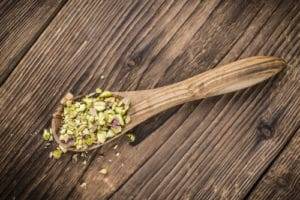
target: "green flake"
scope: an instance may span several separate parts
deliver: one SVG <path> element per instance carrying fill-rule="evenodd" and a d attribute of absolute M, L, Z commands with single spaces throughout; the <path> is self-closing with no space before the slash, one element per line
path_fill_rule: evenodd
<path fill-rule="evenodd" d="M 53 138 L 51 129 L 49 130 L 45 129 L 43 133 L 43 139 L 46 141 L 53 141 Z"/>
<path fill-rule="evenodd" d="M 134 134 L 130 133 L 129 133 L 127 134 L 126 134 L 130 143 L 134 142 L 136 138 Z"/>

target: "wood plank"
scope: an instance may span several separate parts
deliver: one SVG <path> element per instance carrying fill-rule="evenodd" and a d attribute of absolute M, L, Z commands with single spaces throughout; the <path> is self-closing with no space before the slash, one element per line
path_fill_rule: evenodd
<path fill-rule="evenodd" d="M 287 146 L 279 157 L 274 163 L 270 169 L 250 194 L 248 199 L 300 199 L 300 173 L 299 175 L 300 169 L 300 130 L 299 128 L 292 140 Z"/>
<path fill-rule="evenodd" d="M 0 196 L 6 198 L 65 199 L 102 199 L 110 197 L 116 199 L 150 198 L 154 199 L 199 198 L 215 199 L 225 196 L 237 199 L 245 196 L 273 159 L 290 138 L 299 121 L 299 78 L 297 73 L 282 75 L 265 83 L 241 92 L 187 104 L 170 110 L 140 126 L 136 131 L 144 140 L 135 146 L 130 146 L 123 140 L 119 140 L 117 150 L 113 149 L 114 144 L 92 153 L 86 164 L 71 162 L 71 155 L 66 155 L 59 162 L 48 158 L 49 148 L 44 148 L 39 132 L 49 125 L 51 114 L 59 100 L 68 90 L 72 90 L 75 94 L 92 91 L 98 86 L 116 90 L 152 88 L 181 80 L 222 63 L 226 63 L 241 57 L 260 54 L 277 55 L 286 58 L 292 66 L 298 66 L 299 41 L 292 36 L 297 34 L 299 30 L 295 28 L 299 22 L 299 6 L 296 1 L 257 1 L 247 2 L 239 0 L 223 1 L 175 1 L 169 0 L 151 1 L 81 1 L 74 0 L 66 4 L 2 86 L 0 106 L 0 146 L 2 154 L 0 158 Z M 107 177 L 98 173 L 103 166 L 109 170 Z M 291 74 L 296 76 L 296 82 L 290 81 Z M 268 125 L 272 122 L 274 127 L 269 132 Z M 86 188 L 79 186 L 84 182 L 88 183 Z M 284 38 L 291 37 L 292 42 Z M 116 156 L 116 152 L 121 152 L 120 156 Z"/>
<path fill-rule="evenodd" d="M 34 54 L 38 53 L 37 60 L 32 59 L 32 50 L 20 64 L 21 69 L 15 71 L 3 86 L 6 95 L 0 95 L 4 99 L 0 102 L 3 106 L 12 97 L 18 99 L 14 96 L 20 85 L 14 84 L 19 81 L 25 84 L 21 86 L 25 92 L 27 88 L 22 86 L 28 85 L 28 89 L 31 93 L 24 92 L 22 96 L 28 96 L 23 101 L 30 109 L 24 112 L 25 116 L 12 117 L 7 112 L 5 116 L 0 114 L 3 130 L 1 135 L 3 138 L 1 148 L 6 149 L 1 158 L 1 177 L 6 177 L 1 183 L 1 192 L 5 189 L 4 194 L 14 196 L 27 189 L 31 192 L 39 182 L 45 173 L 50 169 L 55 168 L 56 162 L 49 163 L 48 154 L 50 150 L 45 150 L 41 144 L 41 138 L 30 135 L 39 129 L 46 127 L 56 103 L 68 89 L 78 81 L 81 74 L 87 79 L 78 83 L 83 83 L 93 78 L 92 70 L 96 70 L 93 62 L 101 61 L 104 57 L 108 61 L 109 57 L 105 55 L 99 56 L 99 54 L 108 50 L 119 42 L 123 41 L 126 31 L 132 30 L 131 40 L 126 38 L 126 42 L 133 41 L 137 33 L 145 34 L 138 29 L 131 29 L 134 24 L 128 25 L 131 21 L 146 14 L 143 24 L 153 17 L 153 13 L 147 11 L 153 2 L 146 3 L 136 2 L 132 5 L 131 2 L 90 2 L 86 5 L 79 1 L 73 1 L 67 4 L 57 18 L 58 20 L 53 22 L 40 39 L 43 41 L 52 36 L 52 40 L 48 41 L 47 45 L 41 44 Z M 52 48 L 54 43 L 59 46 L 51 52 L 54 52 L 53 58 L 58 62 L 61 58 L 60 56 L 68 57 L 65 61 L 59 64 L 53 63 L 51 59 L 44 59 L 49 56 L 47 51 Z M 67 157 L 63 164 L 58 166 L 57 170 L 54 170 L 55 174 L 51 174 L 51 178 L 53 182 L 69 161 Z M 23 121 L 27 112 L 40 109 L 39 114 L 35 112 L 34 119 L 27 121 Z M 78 175 L 72 174 L 70 183 L 77 184 L 81 173 L 84 168 L 79 167 L 80 171 L 77 170 Z M 48 180 L 44 185 L 43 190 L 33 191 L 35 195 L 43 195 L 51 185 Z M 64 51 L 60 46 L 64 44 L 71 44 L 74 46 L 67 46 L 72 52 Z M 57 100 L 52 106 L 48 104 L 52 101 L 46 93 L 53 95 Z M 18 129 L 23 133 L 18 135 L 17 126 L 20 122 L 25 125 L 23 130 Z M 79 56 L 86 58 L 82 62 L 80 68 L 74 64 L 78 62 Z M 60 80 L 62 75 L 67 75 L 72 83 L 66 83 L 65 80 Z M 33 96 L 40 97 L 36 103 L 31 104 L 29 101 Z M 41 81 L 45 81 L 34 91 L 32 86 Z M 29 184 L 32 179 L 37 175 L 41 175 L 35 183 Z M 4 121 L 10 119 L 14 118 L 14 126 Z M 13 144 L 9 143 L 11 133 L 16 143 Z M 44 77 L 51 77 L 56 78 L 51 83 Z M 27 75 L 30 74 L 34 76 L 32 72 L 36 72 L 36 76 L 33 80 Z M 147 28 L 143 31 L 149 31 L 152 26 L 151 22 Z M 86 55 L 88 50 L 94 50 L 87 58 Z M 41 70 L 48 71 L 49 75 L 41 74 Z M 118 57 L 120 48 L 113 51 Z M 56 91 L 55 86 L 60 83 L 60 89 Z M 47 92 L 43 89 L 50 89 L 54 89 L 52 92 Z M 65 29 L 58 27 L 59 24 L 63 24 Z M 46 61 L 52 67 L 44 66 Z M 78 26 L 79 30 L 69 31 Z M 103 71 L 98 64 L 98 72 Z M 16 186 L 17 182 L 16 178 L 22 181 Z M 27 65 L 22 65 L 28 61 L 32 62 Z M 22 99 L 21 102 L 15 101 L 22 107 Z M 89 68 L 88 74 L 82 74 Z M 39 157 L 39 166 L 35 165 Z M 56 30 L 56 34 L 53 34 L 52 28 Z M 33 173 L 27 173 L 27 170 L 32 170 Z M 31 156 L 32 152 L 37 152 L 37 154 Z M 37 91 L 42 85 L 42 91 Z M 49 103 L 43 103 L 43 98 Z M 42 104 L 51 106 L 45 108 Z M 72 80 L 76 75 L 77 81 Z M 160 4 L 154 5 L 158 9 Z M 84 13 L 78 16 L 79 11 Z M 117 30 L 123 27 L 122 32 Z M 54 90 L 59 93 L 52 94 Z M 112 40 L 117 36 L 118 40 Z M 32 68 L 26 67 L 29 65 L 33 66 Z M 75 34 L 69 36 L 70 32 Z M 65 87 L 64 92 L 61 86 Z M 87 21 L 92 21 L 88 25 Z M 29 194 L 24 192 L 24 196 Z M 97 15 L 98 11 L 102 14 Z M 107 18 L 109 12 L 111 15 Z M 73 39 L 73 42 L 67 41 Z M 77 16 L 76 20 L 72 19 Z M 112 24 L 115 26 L 107 26 Z M 85 56 L 81 54 L 85 52 Z M 46 83 L 50 83 L 49 87 Z M 15 127 L 13 131 L 11 127 Z M 26 162 L 29 164 L 24 166 Z M 69 189 L 72 189 L 71 184 Z"/>
<path fill-rule="evenodd" d="M 197 168 L 193 171 L 189 169 L 193 164 L 195 159 L 202 154 L 207 155 L 200 151 L 198 154 L 194 153 L 192 158 L 181 161 L 182 156 L 189 156 L 189 153 L 184 154 L 179 151 L 183 151 L 182 149 L 178 150 L 180 153 L 175 154 L 173 149 L 177 147 L 173 144 L 177 144 L 184 140 L 181 136 L 176 142 L 172 141 L 166 148 L 161 150 L 155 155 L 159 158 L 155 159 L 153 155 L 152 162 L 148 161 L 132 178 L 127 181 L 121 189 L 114 195 L 112 199 L 129 199 L 133 197 L 136 199 L 150 198 L 151 199 L 166 199 L 169 192 L 172 195 L 168 196 L 171 199 L 175 198 L 176 199 L 182 196 L 186 195 L 187 197 L 192 196 L 197 199 L 208 198 L 209 194 L 212 199 L 217 198 L 221 198 L 226 196 L 230 199 L 235 197 L 239 199 L 247 193 L 239 194 L 241 189 L 239 188 L 245 180 L 243 182 L 243 179 L 239 180 L 237 184 L 232 186 L 227 182 L 227 186 L 222 185 L 222 183 L 218 183 L 218 181 L 214 181 L 215 177 L 211 174 L 211 178 L 205 177 L 202 178 L 202 182 L 198 183 L 199 184 L 197 189 L 195 189 L 195 185 L 197 185 L 197 182 L 189 182 L 184 185 L 178 183 L 184 178 L 188 177 L 189 179 L 193 179 L 192 177 L 200 176 L 201 177 L 210 174 L 206 171 L 211 167 L 214 173 L 229 174 L 234 177 L 236 176 L 240 178 L 240 177 L 246 175 L 237 175 L 232 173 L 237 173 L 241 170 L 237 167 L 235 172 L 228 173 L 228 166 L 232 167 L 236 165 L 232 164 L 228 164 L 228 160 L 223 166 L 227 166 L 227 170 L 222 171 L 222 167 L 222 163 L 218 163 L 226 154 L 221 153 L 224 147 L 229 145 L 227 144 L 220 145 L 219 149 L 215 151 L 217 155 L 221 155 L 224 156 L 219 159 L 213 158 L 216 160 L 214 166 L 209 165 L 206 170 L 200 167 Z M 258 54 L 256 50 L 263 49 L 259 51 L 259 54 L 274 54 L 272 51 L 276 49 L 278 44 L 282 43 L 282 30 L 284 30 L 285 34 L 287 33 L 286 37 L 290 37 L 298 33 L 299 33 L 299 29 L 294 32 L 288 32 L 292 29 L 299 24 L 299 18 L 293 21 L 293 18 L 298 16 L 299 10 L 294 9 L 292 13 L 286 17 L 286 23 L 281 23 L 278 27 L 278 21 L 273 19 L 268 22 L 266 27 L 259 31 L 261 32 L 257 35 L 253 45 L 248 47 L 244 56 Z M 232 48 L 231 53 L 228 54 L 226 58 L 231 57 L 239 56 L 244 50 L 238 45 L 244 45 L 248 43 L 253 42 L 252 35 L 256 33 L 255 26 L 254 27 L 250 25 L 249 32 L 244 33 L 245 37 L 240 39 L 240 41 L 236 44 L 236 48 Z M 293 58 L 295 52 L 299 54 L 299 43 L 296 43 L 297 47 L 292 46 L 288 48 L 286 52 L 281 52 L 279 51 L 275 53 L 276 55 L 285 57 L 291 59 L 290 62 L 294 65 L 298 65 L 299 63 L 297 56 Z M 274 111 L 274 115 L 276 114 L 275 110 L 275 106 L 278 102 L 279 105 L 283 104 L 288 105 L 288 103 L 283 100 L 279 100 L 274 102 L 270 105 L 266 104 L 269 110 L 267 111 L 271 113 L 262 113 L 258 119 L 257 122 L 253 122 L 253 124 L 259 124 L 259 121 L 266 116 L 270 120 L 272 115 L 272 111 Z M 293 85 L 291 82 L 287 83 L 288 87 L 294 85 L 292 90 L 296 98 L 293 102 L 299 102 L 299 95 L 297 96 L 297 92 L 299 93 L 299 88 L 296 86 L 300 84 L 294 80 Z M 230 112 L 227 117 L 224 117 L 224 120 L 216 120 L 216 124 L 220 124 L 220 129 L 228 126 L 226 120 L 232 116 Z M 281 8 L 283 9 L 278 9 L 277 13 L 270 16 L 274 17 L 274 15 L 279 18 L 281 16 L 276 14 L 278 13 L 284 14 L 285 9 Z M 185 131 L 190 130 L 194 130 L 194 127 L 184 129 L 178 133 L 178 138 Z M 195 142 L 189 142 L 185 147 L 185 151 L 190 148 L 190 144 Z M 282 26 L 286 26 L 291 19 L 292 21 L 291 25 L 282 29 Z M 203 135 L 204 130 L 199 130 L 198 137 Z M 299 124 L 299 115 L 296 115 L 294 120 L 296 120 Z M 276 29 L 271 38 L 270 36 L 272 32 L 268 30 Z M 206 148 L 207 144 L 196 146 L 199 148 L 201 147 Z M 246 112 L 247 114 L 243 116 L 254 114 L 254 113 L 258 111 L 253 111 L 253 113 Z M 203 161 L 203 164 L 198 166 L 206 166 L 207 162 Z M 194 197 L 195 192 L 200 191 L 198 196 Z M 176 74 L 173 70 L 167 75 Z M 271 94 L 272 92 L 275 97 L 277 92 L 271 90 Z M 245 135 L 250 134 L 251 130 L 247 130 Z M 268 38 L 268 43 L 261 43 Z M 252 134 L 255 135 L 256 129 L 252 130 Z M 253 21 L 253 25 L 257 25 L 257 21 Z M 284 124 L 290 124 L 287 122 L 282 124 L 282 128 L 284 128 Z M 294 78 L 299 80 L 299 74 Z M 217 111 L 219 110 L 227 104 L 223 103 L 223 105 Z M 223 133 L 223 134 L 230 132 L 230 129 Z M 294 131 L 293 128 L 290 130 L 290 134 Z M 234 131 L 231 137 L 236 136 Z M 222 180 L 223 176 L 219 175 L 220 176 L 219 180 Z M 239 124 L 238 122 L 234 122 L 235 126 Z M 284 89 L 278 89 L 278 91 L 284 91 Z M 251 100 L 250 102 L 255 103 L 256 101 Z M 205 127 L 207 124 L 204 123 L 202 126 Z M 259 106 L 255 109 L 259 111 Z M 201 115 L 201 111 L 196 114 Z M 214 120 L 213 114 L 215 114 L 213 111 L 212 118 Z M 272 44 L 276 48 L 272 48 Z M 222 133 L 218 133 L 219 137 Z M 270 46 L 266 49 L 265 46 Z M 211 134 L 215 131 L 213 131 L 208 134 Z M 200 142 L 205 143 L 205 140 Z M 196 162 L 201 163 L 201 160 Z M 201 190 L 201 187 L 206 189 Z M 269 53 L 270 49 L 271 51 L 273 53 Z M 241 103 L 245 101 L 242 99 Z M 298 114 L 299 112 L 299 105 L 298 107 Z M 246 174 L 248 171 L 252 170 L 246 170 Z M 280 18 L 283 19 L 284 15 Z M 286 46 L 288 43 L 283 44 Z M 248 156 L 245 160 L 249 159 Z M 166 163 L 163 162 L 167 159 Z M 249 178 L 249 174 L 248 177 L 246 176 L 245 178 Z M 198 182 L 201 178 L 197 179 Z M 265 151 L 267 154 L 267 148 Z M 146 166 L 147 163 L 149 163 L 147 167 Z M 245 167 L 242 164 L 241 167 Z M 234 186 L 237 188 L 231 188 Z M 202 196 L 206 194 L 208 196 Z M 241 118 L 243 115 L 238 117 Z M 259 164 L 257 163 L 254 161 L 255 164 Z M 190 133 L 185 133 L 188 135 Z M 244 170 L 246 168 L 241 168 Z M 245 125 L 240 124 L 241 126 Z M 295 127 L 295 124 L 292 126 Z M 257 18 L 259 19 L 259 15 Z M 264 101 L 263 99 L 260 101 Z M 194 117 L 198 115 L 192 116 Z M 250 142 L 250 140 L 246 142 Z M 135 153 L 132 155 L 136 155 Z M 174 170 L 174 166 L 176 167 Z M 256 174 L 255 172 L 253 176 Z"/>
<path fill-rule="evenodd" d="M 66 0 L 27 0 L 15 1 L 5 0 L 0 2 L 0 64 L 0 87 L 21 59 L 39 37 L 40 35 L 52 20 L 64 4 L 65 4 Z"/>

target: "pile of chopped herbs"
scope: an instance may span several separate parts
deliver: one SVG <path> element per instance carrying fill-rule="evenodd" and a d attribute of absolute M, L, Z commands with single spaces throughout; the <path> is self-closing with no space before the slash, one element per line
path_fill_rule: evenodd
<path fill-rule="evenodd" d="M 86 150 L 90 146 L 97 144 L 102 144 L 111 138 L 122 132 L 123 128 L 130 122 L 130 117 L 128 114 L 128 110 L 130 106 L 129 100 L 115 96 L 110 91 L 102 91 L 101 89 L 97 89 L 95 93 L 84 97 L 79 100 L 68 100 L 64 103 L 64 107 L 62 115 L 62 125 L 59 132 L 59 139 L 61 142 L 70 144 L 78 150 Z"/>
<path fill-rule="evenodd" d="M 63 102 L 62 124 L 59 130 L 59 139 L 62 143 L 70 145 L 78 150 L 86 150 L 92 145 L 105 143 L 108 139 L 112 138 L 122 132 L 126 124 L 130 123 L 130 117 L 128 114 L 130 103 L 128 99 L 115 96 L 110 91 L 102 91 L 101 89 L 97 89 L 95 93 L 85 96 L 79 100 L 69 99 Z M 60 158 L 62 154 L 66 152 L 65 148 L 59 145 L 55 150 L 50 153 L 50 157 L 57 159 Z M 43 133 L 43 139 L 49 142 L 53 141 L 52 129 L 45 129 Z M 133 142 L 135 140 L 135 136 L 130 132 L 128 135 L 129 142 Z"/>

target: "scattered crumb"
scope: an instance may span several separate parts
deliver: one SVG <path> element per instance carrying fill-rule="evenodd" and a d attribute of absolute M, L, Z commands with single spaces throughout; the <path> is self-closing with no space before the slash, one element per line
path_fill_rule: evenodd
<path fill-rule="evenodd" d="M 68 150 L 64 147 L 60 145 L 59 146 L 59 147 L 63 153 L 66 153 L 67 151 Z"/>
<path fill-rule="evenodd" d="M 80 186 L 81 188 L 86 189 L 87 185 L 84 181 Z"/>
<path fill-rule="evenodd" d="M 46 143 L 44 147 L 44 148 L 48 148 L 51 144 L 50 143 Z"/>
<path fill-rule="evenodd" d="M 119 148 L 118 147 L 118 145 L 116 145 L 112 148 L 115 149 Z"/>
<path fill-rule="evenodd" d="M 104 75 L 101 75 L 100 78 L 103 79 L 105 78 Z"/>
<path fill-rule="evenodd" d="M 125 166 L 123 165 L 125 164 L 121 163 L 121 167 Z"/>
<path fill-rule="evenodd" d="M 83 165 L 86 165 L 87 163 L 87 161 L 85 159 L 83 162 Z"/>
<path fill-rule="evenodd" d="M 107 169 L 104 168 L 100 170 L 100 173 L 105 175 L 106 173 L 107 175 Z"/>
<path fill-rule="evenodd" d="M 78 154 L 74 154 L 72 157 L 72 161 L 75 163 L 77 163 L 78 159 Z"/>
<path fill-rule="evenodd" d="M 112 162 L 112 160 L 110 159 L 107 161 Z"/>
<path fill-rule="evenodd" d="M 63 152 L 62 152 L 60 148 L 57 147 L 56 149 L 51 152 L 50 153 L 50 158 L 59 159 L 61 158 Z"/>
<path fill-rule="evenodd" d="M 116 156 L 120 156 L 120 153 L 118 152 L 117 151 Z"/>
<path fill-rule="evenodd" d="M 131 143 L 135 142 L 136 138 L 134 134 L 133 133 L 130 133 L 126 134 L 126 135 L 128 139 L 129 143 Z"/>

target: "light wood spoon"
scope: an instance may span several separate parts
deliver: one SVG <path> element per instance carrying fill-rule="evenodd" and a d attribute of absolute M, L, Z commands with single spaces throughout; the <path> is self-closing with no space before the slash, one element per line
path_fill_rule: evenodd
<path fill-rule="evenodd" d="M 96 144 L 83 151 L 91 150 L 102 146 L 123 135 L 128 131 L 151 117 L 174 106 L 188 102 L 204 98 L 223 94 L 235 91 L 252 86 L 269 78 L 281 71 L 286 65 L 285 61 L 282 59 L 274 57 L 262 56 L 257 56 L 240 60 L 212 69 L 183 81 L 162 87 L 153 89 L 136 91 L 113 92 L 114 95 L 130 99 L 131 105 L 129 113 L 132 120 L 124 129 L 121 133 L 102 144 Z M 63 143 L 59 140 L 58 134 L 61 124 L 62 119 L 61 115 L 63 110 L 63 104 L 61 103 L 53 115 L 52 124 L 52 129 L 55 141 L 67 150 L 72 151 L 79 152 L 84 150 L 78 150 L 67 144 Z M 74 98 L 76 100 L 84 96 L 79 96 Z"/>

